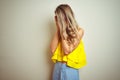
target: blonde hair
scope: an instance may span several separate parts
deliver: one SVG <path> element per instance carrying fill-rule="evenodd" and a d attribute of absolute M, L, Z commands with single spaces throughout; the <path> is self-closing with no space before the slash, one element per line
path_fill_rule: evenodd
<path fill-rule="evenodd" d="M 61 38 L 62 36 L 65 41 L 66 39 L 69 45 L 71 44 L 74 44 L 77 39 L 78 42 L 78 34 L 77 36 L 79 28 L 77 22 L 76 22 L 74 14 L 71 8 L 68 4 L 62 4 L 60 5 L 56 8 L 55 13 L 57 17 L 59 26 L 60 28 L 60 32 L 62 33 Z"/>

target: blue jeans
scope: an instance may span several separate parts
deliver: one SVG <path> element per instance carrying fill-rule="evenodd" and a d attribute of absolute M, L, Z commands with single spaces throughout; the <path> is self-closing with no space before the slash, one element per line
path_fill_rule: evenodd
<path fill-rule="evenodd" d="M 55 62 L 53 73 L 53 80 L 79 80 L 79 70 L 77 69 L 72 68 L 67 66 L 65 63 L 57 62 L 56 64 Z"/>

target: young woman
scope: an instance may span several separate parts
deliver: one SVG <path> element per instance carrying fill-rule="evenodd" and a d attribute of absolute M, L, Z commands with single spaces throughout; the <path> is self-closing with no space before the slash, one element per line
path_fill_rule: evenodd
<path fill-rule="evenodd" d="M 53 54 L 52 59 L 55 64 L 54 66 L 53 75 L 53 80 L 79 80 L 79 68 L 80 68 L 86 65 L 86 57 L 84 49 L 84 44 L 83 46 L 82 38 L 84 34 L 84 30 L 78 25 L 75 19 L 74 13 L 73 12 L 71 8 L 68 4 L 62 4 L 58 6 L 55 11 L 55 20 L 57 28 L 57 30 L 54 36 L 50 46 L 51 50 L 51 51 Z"/>

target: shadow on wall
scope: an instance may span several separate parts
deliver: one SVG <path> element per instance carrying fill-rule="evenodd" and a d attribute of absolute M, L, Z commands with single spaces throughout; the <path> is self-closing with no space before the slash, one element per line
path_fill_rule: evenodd
<path fill-rule="evenodd" d="M 51 59 L 52 55 L 51 51 L 50 50 L 50 44 L 54 35 L 55 31 L 55 26 L 56 28 L 54 21 L 53 20 L 49 20 L 47 25 L 48 29 L 48 36 L 49 34 L 48 38 L 50 38 L 46 49 L 47 49 L 46 52 L 46 60 L 47 58 L 46 62 L 47 60 L 46 64 L 47 63 L 49 67 L 49 75 L 48 73 L 49 77 L 47 78 L 50 78 L 46 80 L 52 80 L 53 66 L 54 63 L 53 63 Z M 52 18 L 51 17 L 51 19 L 52 19 Z"/>

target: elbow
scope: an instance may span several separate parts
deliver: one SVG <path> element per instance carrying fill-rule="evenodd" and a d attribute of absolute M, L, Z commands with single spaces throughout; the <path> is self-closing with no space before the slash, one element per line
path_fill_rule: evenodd
<path fill-rule="evenodd" d="M 70 47 L 68 49 L 67 47 L 64 51 L 65 54 L 70 54 L 74 49 Z"/>
<path fill-rule="evenodd" d="M 65 53 L 66 55 L 70 53 L 66 51 L 64 51 L 64 55 Z"/>
<path fill-rule="evenodd" d="M 72 50 L 68 47 L 63 46 L 64 54 L 69 54 L 71 51 Z"/>
<path fill-rule="evenodd" d="M 51 53 L 54 53 L 55 50 L 53 49 L 51 49 Z"/>
<path fill-rule="evenodd" d="M 69 54 L 70 52 L 70 51 L 66 49 L 65 51 L 64 49 L 64 54 Z"/>
<path fill-rule="evenodd" d="M 55 50 L 52 48 L 50 48 L 51 53 L 54 53 Z"/>
<path fill-rule="evenodd" d="M 50 44 L 50 49 L 51 53 L 54 53 L 55 50 L 53 46 L 51 45 Z"/>

